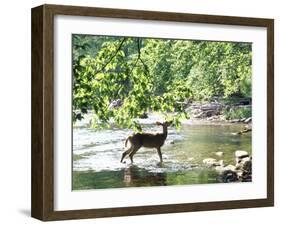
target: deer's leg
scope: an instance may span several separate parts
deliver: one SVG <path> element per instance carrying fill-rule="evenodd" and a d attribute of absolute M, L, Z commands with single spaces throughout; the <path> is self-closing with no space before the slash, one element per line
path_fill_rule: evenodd
<path fill-rule="evenodd" d="M 133 150 L 132 151 L 129 155 L 131 162 L 132 164 L 133 162 L 133 157 L 136 152 L 140 149 L 140 146 L 134 146 Z"/>
<path fill-rule="evenodd" d="M 128 150 L 124 151 L 122 155 L 120 163 L 121 162 L 122 163 L 124 158 L 132 151 L 132 147 L 131 146 Z"/>
<path fill-rule="evenodd" d="M 157 152 L 159 156 L 160 160 L 160 162 L 163 162 L 162 155 L 160 147 L 157 147 Z"/>

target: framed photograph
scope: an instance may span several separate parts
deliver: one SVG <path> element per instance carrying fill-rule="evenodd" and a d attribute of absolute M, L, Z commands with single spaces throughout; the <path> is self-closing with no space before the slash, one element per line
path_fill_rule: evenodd
<path fill-rule="evenodd" d="M 268 19 L 191 14 L 53 5 L 44 5 L 32 8 L 32 216 L 43 221 L 150 214 L 272 206 L 274 203 L 274 20 Z"/>

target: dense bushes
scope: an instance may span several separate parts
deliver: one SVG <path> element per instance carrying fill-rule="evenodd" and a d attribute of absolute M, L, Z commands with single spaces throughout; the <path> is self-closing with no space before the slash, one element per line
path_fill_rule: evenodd
<path fill-rule="evenodd" d="M 238 108 L 231 108 L 228 110 L 224 110 L 223 115 L 224 113 L 224 115 L 227 120 L 236 119 L 240 119 L 247 118 L 251 117 L 252 113 L 251 108 L 247 107 L 240 107 Z"/>

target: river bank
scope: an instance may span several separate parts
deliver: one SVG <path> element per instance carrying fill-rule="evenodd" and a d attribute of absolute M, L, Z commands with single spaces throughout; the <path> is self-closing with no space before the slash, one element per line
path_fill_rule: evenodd
<path fill-rule="evenodd" d="M 198 121 L 202 123 L 206 123 L 206 121 L 216 122 L 221 123 L 225 122 L 234 123 L 251 123 L 252 119 L 252 110 L 251 99 L 240 98 L 238 99 L 216 100 L 205 102 L 186 102 L 184 106 L 185 110 L 193 121 Z"/>

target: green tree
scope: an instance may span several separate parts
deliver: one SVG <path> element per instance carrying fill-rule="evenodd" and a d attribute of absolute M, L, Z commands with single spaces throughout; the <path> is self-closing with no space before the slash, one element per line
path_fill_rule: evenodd
<path fill-rule="evenodd" d="M 141 129 L 136 120 L 146 112 L 160 112 L 173 120 L 177 126 L 181 117 L 187 117 L 184 107 L 185 101 L 189 98 L 196 100 L 206 99 L 216 96 L 228 97 L 232 95 L 251 96 L 251 43 L 218 42 L 156 39 L 124 37 L 91 36 L 85 35 L 73 35 L 73 120 L 79 120 L 91 109 L 94 113 L 94 125 L 98 126 L 107 125 L 112 122 L 116 125 Z M 119 102 L 118 106 L 113 107 L 113 102 Z"/>

